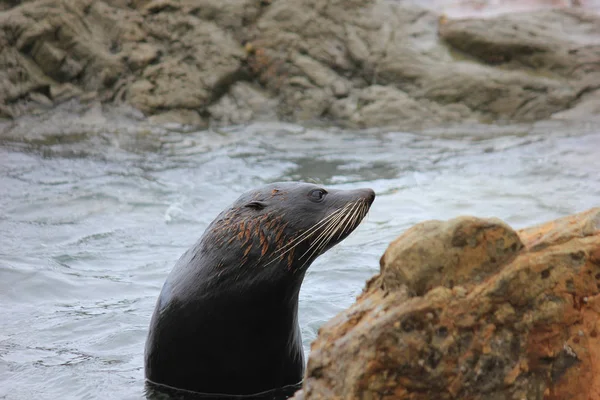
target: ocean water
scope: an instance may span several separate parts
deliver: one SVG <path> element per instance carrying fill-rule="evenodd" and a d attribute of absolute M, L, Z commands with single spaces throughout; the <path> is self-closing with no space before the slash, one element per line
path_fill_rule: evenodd
<path fill-rule="evenodd" d="M 272 181 L 302 180 L 339 188 L 372 187 L 378 195 L 367 218 L 349 238 L 318 259 L 309 269 L 300 297 L 300 321 L 306 353 L 321 324 L 352 303 L 367 279 L 379 271 L 379 259 L 390 242 L 410 226 L 428 219 L 447 219 L 466 214 L 500 218 L 518 228 L 600 206 L 600 129 L 591 126 L 551 123 L 514 127 L 472 126 L 415 133 L 384 130 L 352 131 L 277 123 L 262 124 L 196 132 L 157 128 L 160 134 L 134 135 L 99 130 L 39 141 L 0 139 L 0 399 L 141 399 L 143 395 L 143 349 L 150 317 L 164 279 L 180 255 L 199 238 L 208 223 L 243 192 Z"/>

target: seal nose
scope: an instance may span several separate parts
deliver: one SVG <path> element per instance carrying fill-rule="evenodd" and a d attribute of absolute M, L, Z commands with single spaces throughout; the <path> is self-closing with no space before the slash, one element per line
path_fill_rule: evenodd
<path fill-rule="evenodd" d="M 364 189 L 363 190 L 365 199 L 369 202 L 369 204 L 370 206 L 373 202 L 376 196 L 374 191 L 372 189 L 368 188 Z"/>

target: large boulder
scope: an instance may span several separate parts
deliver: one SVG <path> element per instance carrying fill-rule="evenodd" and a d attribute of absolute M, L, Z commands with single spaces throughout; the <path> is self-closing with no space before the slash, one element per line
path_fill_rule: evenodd
<path fill-rule="evenodd" d="M 316 399 L 557 399 L 586 400 L 600 397 L 600 287 L 600 207 L 589 211 L 516 232 L 499 220 L 463 217 L 445 222 L 431 221 L 416 225 L 391 243 L 381 260 L 381 272 L 370 280 L 355 304 L 322 327 L 312 346 L 303 388 L 295 398 Z"/>

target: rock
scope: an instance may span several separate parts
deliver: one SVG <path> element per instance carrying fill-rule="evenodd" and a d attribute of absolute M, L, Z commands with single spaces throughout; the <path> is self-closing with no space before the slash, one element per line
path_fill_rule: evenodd
<path fill-rule="evenodd" d="M 192 110 L 182 109 L 174 109 L 158 114 L 152 115 L 148 120 L 153 123 L 166 125 L 174 123 L 193 126 L 201 128 L 206 128 L 207 124 L 198 113 Z"/>
<path fill-rule="evenodd" d="M 458 121 L 537 121 L 578 104 L 581 94 L 595 88 L 600 55 L 598 50 L 600 17 L 579 9 L 547 10 L 499 16 L 495 18 L 451 21 L 434 12 L 406 2 L 368 1 L 347 1 L 279 0 L 271 5 L 253 27 L 250 64 L 265 85 L 282 96 L 280 114 L 289 118 L 326 118 L 360 127 L 393 125 L 399 128 L 420 128 Z M 377 92 L 372 107 L 360 107 L 362 97 L 368 97 Z M 349 82 L 349 90 L 333 91 L 338 82 Z M 311 87 L 299 94 L 298 82 L 310 82 Z"/>
<path fill-rule="evenodd" d="M 220 125 L 227 125 L 248 123 L 252 121 L 269 120 L 273 120 L 277 119 L 277 100 L 269 97 L 267 93 L 255 86 L 246 82 L 238 82 L 231 86 L 229 92 L 208 108 L 213 123 Z"/>
<path fill-rule="evenodd" d="M 438 221 L 429 221 L 416 225 L 391 243 L 381 260 L 381 274 L 372 284 L 386 290 L 393 290 L 395 285 L 405 285 L 411 293 L 421 296 L 438 286 L 451 288 L 456 285 L 477 284 L 498 271 L 498 267 L 513 259 L 523 246 L 516 232 L 499 220 L 492 219 L 484 220 L 471 217 L 461 217 L 446 222 Z"/>
<path fill-rule="evenodd" d="M 128 2 L 115 0 L 105 1 L 77 0 L 35 0 L 23 3 L 0 13 L 0 112 L 6 116 L 15 117 L 28 111 L 28 93 L 39 92 L 58 104 L 78 94 L 94 93 L 105 101 L 126 101 L 149 115 L 160 114 L 169 118 L 179 115 L 183 117 L 182 123 L 188 123 L 190 115 L 206 112 L 207 107 L 220 98 L 237 79 L 245 55 L 242 45 L 221 27 L 196 15 L 208 15 L 219 18 L 228 27 L 241 27 L 257 15 L 261 5 L 248 1 L 239 3 L 240 10 L 228 17 L 225 12 L 234 6 L 234 2 L 204 1 L 200 2 L 159 0 L 147 2 L 138 2 L 131 7 Z M 68 83 L 68 95 L 55 97 L 48 92 Z M 181 111 L 191 109 L 192 114 Z"/>
<path fill-rule="evenodd" d="M 351 127 L 365 128 L 375 126 L 409 126 L 415 128 L 420 128 L 450 122 L 464 121 L 469 114 L 468 108 L 457 104 L 453 106 L 441 107 L 434 102 L 418 101 L 411 97 L 407 93 L 393 87 L 377 85 L 373 85 L 363 89 L 353 90 L 348 97 L 333 100 L 328 112 L 331 119 L 339 124 Z"/>
<path fill-rule="evenodd" d="M 600 90 L 596 90 L 582 95 L 577 105 L 570 109 L 559 112 L 552 115 L 552 119 L 575 120 L 580 120 L 591 119 L 600 120 Z"/>
<path fill-rule="evenodd" d="M 600 11 L 600 3 L 596 0 L 507 0 L 500 1 L 487 0 L 422 0 L 418 2 L 429 9 L 436 10 L 445 14 L 453 18 L 461 18 L 472 17 L 482 18 L 510 13 L 518 13 L 529 12 L 537 10 L 576 7 L 598 12 Z"/>
<path fill-rule="evenodd" d="M 600 358 L 600 207 L 582 213 L 516 232 L 499 220 L 463 217 L 445 222 L 431 221 L 416 225 L 391 244 L 381 260 L 381 273 L 370 280 L 355 304 L 324 325 L 312 347 L 302 391 L 296 399 L 495 399 L 590 399 L 600 397 L 600 375 L 596 373 Z"/>
<path fill-rule="evenodd" d="M 200 20 L 193 16 L 164 13 L 160 13 L 147 18 L 151 32 L 156 35 L 165 35 L 164 41 L 168 42 L 160 62 L 145 68 L 142 73 L 143 81 L 151 83 L 142 85 L 136 84 L 132 85 L 126 97 L 134 106 L 147 113 L 151 114 L 161 110 L 179 108 L 202 110 L 210 105 L 217 93 L 225 91 L 231 83 L 235 81 L 244 53 L 242 47 L 214 24 Z"/>
<path fill-rule="evenodd" d="M 596 62 L 600 57 L 600 17 L 575 9 L 560 9 L 562 10 L 541 11 L 534 14 L 524 13 L 509 14 L 489 19 L 471 19 L 448 21 L 440 25 L 440 36 L 451 46 L 490 65 L 500 65 L 515 70 L 524 70 L 528 68 L 535 71 L 535 75 L 542 75 L 546 71 L 548 76 L 557 75 L 567 78 L 591 73 L 600 74 L 600 66 Z M 537 17 L 532 20 L 532 14 Z"/>
<path fill-rule="evenodd" d="M 150 44 L 146 43 L 139 43 L 129 51 L 129 54 L 126 61 L 132 70 L 137 70 L 141 69 L 145 67 L 152 62 L 158 59 L 160 55 L 160 51 L 154 46 Z"/>
<path fill-rule="evenodd" d="M 149 14 L 154 14 L 159 13 L 163 11 L 175 11 L 181 8 L 178 2 L 170 0 L 151 0 L 143 5 L 142 8 L 143 12 Z"/>
<path fill-rule="evenodd" d="M 244 28 L 249 25 L 253 24 L 270 2 L 265 0 L 186 0 L 185 3 L 188 8 L 189 12 L 204 20 L 211 21 L 226 31 L 230 33 L 240 41 L 243 41 L 245 33 Z"/>
<path fill-rule="evenodd" d="M 122 66 L 117 58 L 111 54 L 106 44 L 85 23 L 86 10 L 90 2 L 82 0 L 67 1 L 47 0 L 41 0 L 24 3 L 0 14 L 0 41 L 7 45 L 0 47 L 0 60 L 3 77 L 0 81 L 0 103 L 7 105 L 13 117 L 28 109 L 17 106 L 27 92 L 38 91 L 48 94 L 49 87 L 75 80 L 81 81 L 81 90 L 90 91 L 106 89 L 123 71 Z"/>
<path fill-rule="evenodd" d="M 54 101 L 59 103 L 80 95 L 84 92 L 80 89 L 74 85 L 69 83 L 66 83 L 61 85 L 54 85 L 50 87 L 50 96 Z"/>
<path fill-rule="evenodd" d="M 29 93 L 30 100 L 44 106 L 49 107 L 53 105 L 53 102 L 48 97 L 43 94 L 39 92 L 33 92 Z"/>
<path fill-rule="evenodd" d="M 89 98 L 88 93 L 107 104 L 127 102 L 147 115 L 188 116 L 196 113 L 218 124 L 247 122 L 256 117 L 300 121 L 322 119 L 350 127 L 390 126 L 396 129 L 427 129 L 450 123 L 530 122 L 552 118 L 594 118 L 599 114 L 591 93 L 597 90 L 600 79 L 600 17 L 589 4 L 550 10 L 542 0 L 534 1 L 530 11 L 495 15 L 489 18 L 468 12 L 473 18 L 451 20 L 442 10 L 484 7 L 494 8 L 496 4 L 455 0 L 402 1 L 276 0 L 32 0 L 6 2 L 0 5 L 0 117 L 16 117 L 33 111 L 45 95 L 56 106 L 74 96 L 50 98 L 50 88 L 67 84 L 77 89 L 77 98 Z M 257 101 L 249 101 L 250 92 L 257 96 Z M 267 113 L 256 109 L 274 108 Z"/>

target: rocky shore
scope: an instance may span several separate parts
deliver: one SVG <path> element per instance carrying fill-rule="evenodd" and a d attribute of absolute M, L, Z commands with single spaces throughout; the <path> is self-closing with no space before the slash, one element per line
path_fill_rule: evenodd
<path fill-rule="evenodd" d="M 139 110 L 153 122 L 174 122 L 199 126 L 236 124 L 262 120 L 305 121 L 320 120 L 355 128 L 390 126 L 402 129 L 419 129 L 451 123 L 529 122 L 545 119 L 597 119 L 600 114 L 600 16 L 594 7 L 566 6 L 478 16 L 444 12 L 442 6 L 436 10 L 407 1 L 223 0 L 35 0 L 3 2 L 0 6 L 0 117 L 7 118 L 43 113 L 71 99 L 80 104 L 127 105 Z M 436 2 L 421 2 L 435 7 Z"/>
<path fill-rule="evenodd" d="M 600 398 L 600 208 L 517 231 L 499 220 L 462 217 L 447 221 L 429 221 L 414 226 L 392 242 L 381 259 L 380 273 L 371 279 L 355 304 L 325 324 L 312 344 L 303 390 L 295 395 L 295 399 L 515 399 L 560 399 L 583 400 Z"/>

